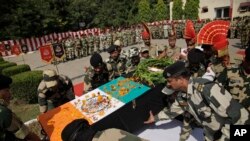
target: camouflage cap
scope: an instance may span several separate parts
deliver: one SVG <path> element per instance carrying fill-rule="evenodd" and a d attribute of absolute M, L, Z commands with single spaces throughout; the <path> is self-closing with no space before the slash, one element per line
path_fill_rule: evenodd
<path fill-rule="evenodd" d="M 53 87 L 57 85 L 57 77 L 58 77 L 56 72 L 53 70 L 47 69 L 49 70 L 44 70 L 43 73 L 43 79 L 47 88 L 49 88 Z"/>
<path fill-rule="evenodd" d="M 0 90 L 7 88 L 9 88 L 9 86 L 12 82 L 12 79 L 10 77 L 6 76 L 0 74 Z"/>
<path fill-rule="evenodd" d="M 181 61 L 179 61 L 175 62 L 176 63 L 170 65 L 164 69 L 163 76 L 166 78 L 178 76 L 182 74 L 182 73 L 187 71 L 186 66 L 185 68 L 185 63 Z"/>

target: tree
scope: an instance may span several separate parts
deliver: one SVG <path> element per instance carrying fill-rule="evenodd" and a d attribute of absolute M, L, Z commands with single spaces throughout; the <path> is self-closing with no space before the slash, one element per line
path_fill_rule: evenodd
<path fill-rule="evenodd" d="M 141 22 L 150 22 L 152 18 L 151 16 L 151 12 L 150 5 L 148 0 L 141 0 L 138 5 L 138 14 L 137 16 L 139 17 L 137 17 L 140 23 Z"/>
<path fill-rule="evenodd" d="M 178 20 L 182 19 L 183 13 L 183 11 L 182 6 L 183 4 L 182 0 L 174 0 L 173 2 L 172 15 L 174 20 Z"/>
<path fill-rule="evenodd" d="M 197 20 L 198 19 L 198 15 L 199 11 L 198 12 L 199 8 L 199 0 L 187 0 L 185 6 L 184 13 L 185 19 Z"/>
<path fill-rule="evenodd" d="M 97 10 L 99 5 L 98 4 L 95 0 L 92 1 L 88 0 L 72 0 L 71 4 L 69 6 L 67 11 L 69 12 L 70 17 L 68 17 L 68 18 L 71 23 L 70 23 L 74 30 L 78 30 L 83 27 L 80 27 L 80 23 L 84 23 L 84 27 L 84 28 L 88 28 L 91 27 L 91 23 L 96 15 L 98 10 Z"/>
<path fill-rule="evenodd" d="M 168 11 L 167 10 L 167 6 L 165 5 L 163 0 L 158 0 L 157 5 L 156 3 L 154 11 L 155 15 L 154 13 L 155 17 L 154 20 L 158 21 L 167 19 L 167 15 Z"/>

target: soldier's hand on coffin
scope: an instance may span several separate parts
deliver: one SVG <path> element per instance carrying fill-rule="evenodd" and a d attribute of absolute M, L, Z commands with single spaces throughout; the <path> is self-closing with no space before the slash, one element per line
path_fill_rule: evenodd
<path fill-rule="evenodd" d="M 153 114 L 151 110 L 149 113 L 149 115 L 150 115 L 147 121 L 144 122 L 144 124 L 150 124 L 155 122 L 155 119 Z"/>

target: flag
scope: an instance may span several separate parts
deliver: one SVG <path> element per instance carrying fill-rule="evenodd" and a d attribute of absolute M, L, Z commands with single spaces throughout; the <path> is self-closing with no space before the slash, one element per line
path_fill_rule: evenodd
<path fill-rule="evenodd" d="M 39 48 L 41 56 L 41 59 L 46 62 L 49 63 L 53 60 L 53 53 L 51 47 L 51 45 L 46 45 L 44 46 L 43 46 Z"/>

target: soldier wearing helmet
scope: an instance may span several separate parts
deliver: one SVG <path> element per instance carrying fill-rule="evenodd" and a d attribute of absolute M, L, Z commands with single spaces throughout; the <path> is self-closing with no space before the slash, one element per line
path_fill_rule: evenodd
<path fill-rule="evenodd" d="M 109 72 L 108 72 L 106 63 L 104 63 L 102 58 L 100 54 L 99 53 L 95 53 L 91 56 L 90 61 L 91 66 L 87 68 L 86 72 L 84 76 L 84 92 L 86 92 L 94 89 L 108 82 L 109 80 Z"/>
<path fill-rule="evenodd" d="M 53 70 L 48 69 L 43 71 L 43 79 L 40 83 L 38 87 L 38 100 L 40 112 L 43 113 L 47 112 L 49 110 L 59 106 L 74 99 L 74 94 L 72 81 L 66 76 L 62 75 L 59 75 Z"/>
<path fill-rule="evenodd" d="M 138 48 L 137 47 L 133 47 L 129 49 L 128 52 L 128 57 L 127 68 L 126 73 L 132 72 L 135 71 L 135 70 L 137 66 L 140 62 L 140 52 Z"/>

